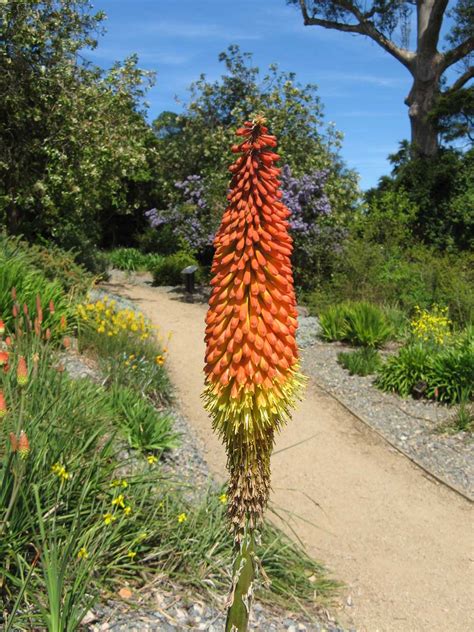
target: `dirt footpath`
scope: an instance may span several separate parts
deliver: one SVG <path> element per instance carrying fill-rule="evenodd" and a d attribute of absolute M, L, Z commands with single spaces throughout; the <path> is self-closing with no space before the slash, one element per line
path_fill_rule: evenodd
<path fill-rule="evenodd" d="M 310 383 L 305 396 L 292 421 L 279 436 L 272 462 L 273 487 L 272 502 L 276 508 L 290 516 L 295 530 L 313 556 L 327 564 L 334 576 L 346 583 L 343 607 L 337 614 L 342 623 L 355 625 L 360 632 L 467 632 L 474 629 L 473 609 L 474 597 L 474 538 L 472 505 L 448 489 L 429 480 L 420 469 L 388 447 L 386 443 L 333 400 Z M 168 367 L 179 396 L 183 412 L 193 425 L 205 448 L 205 456 L 211 469 L 221 480 L 225 475 L 225 456 L 221 444 L 211 431 L 210 422 L 202 407 L 200 395 L 203 386 L 204 328 L 205 305 L 184 302 L 180 296 L 163 288 L 156 289 L 137 285 L 111 285 L 110 290 L 134 300 L 165 336 L 170 332 Z"/>

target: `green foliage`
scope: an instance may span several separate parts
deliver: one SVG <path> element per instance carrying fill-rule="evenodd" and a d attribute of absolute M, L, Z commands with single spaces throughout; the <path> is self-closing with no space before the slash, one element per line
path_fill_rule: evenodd
<path fill-rule="evenodd" d="M 97 355 L 102 370 L 109 378 L 110 383 L 135 389 L 157 404 L 169 403 L 171 387 L 165 368 L 166 354 L 166 342 L 161 337 L 158 330 L 145 321 L 143 315 L 128 308 L 121 309 L 105 295 L 96 301 L 78 307 L 80 325 L 78 342 L 80 350 L 92 352 Z"/>
<path fill-rule="evenodd" d="M 18 238 L 8 237 L 4 234 L 0 234 L 0 252 L 3 252 L 5 257 L 16 257 L 19 253 L 34 267 L 38 268 L 49 281 L 58 281 L 66 292 L 79 297 L 85 294 L 92 286 L 94 278 L 84 267 L 76 262 L 74 251 L 65 251 L 53 244 L 44 245 L 32 244 Z"/>
<path fill-rule="evenodd" d="M 45 328 L 50 328 L 53 335 L 61 330 L 61 318 L 64 317 L 70 325 L 75 322 L 75 311 L 72 305 L 71 296 L 66 295 L 60 282 L 56 280 L 47 280 L 43 273 L 32 265 L 32 257 L 29 251 L 21 247 L 15 248 L 15 242 L 9 242 L 7 248 L 0 250 L 0 315 L 9 331 L 13 330 L 15 318 L 13 312 L 15 303 L 18 314 L 22 317 L 26 308 L 32 325 L 38 313 L 38 300 L 40 300 L 43 310 L 43 323 Z M 52 301 L 55 311 L 50 311 L 48 307 Z M 15 300 L 12 291 L 14 287 L 16 291 L 16 298 Z"/>
<path fill-rule="evenodd" d="M 330 173 L 327 192 L 333 208 L 340 212 L 351 209 L 357 197 L 357 188 L 355 174 L 345 169 L 339 156 L 341 136 L 332 125 L 324 125 L 322 107 L 314 84 L 300 85 L 294 73 L 280 71 L 276 64 L 272 64 L 264 76 L 253 63 L 251 54 L 241 52 L 238 46 L 232 45 L 218 57 L 225 65 L 226 71 L 220 79 L 210 83 L 203 74 L 190 88 L 190 98 L 182 115 L 169 112 L 162 113 L 153 123 L 158 142 L 157 148 L 159 160 L 156 182 L 157 208 L 165 208 L 179 200 L 179 194 L 174 184 L 195 173 L 205 179 L 208 212 L 220 214 L 223 210 L 228 181 L 227 168 L 231 159 L 230 146 L 235 143 L 234 130 L 248 117 L 260 112 L 266 117 L 270 128 L 279 140 L 278 152 L 282 157 L 282 164 L 289 164 L 295 176 L 318 169 L 328 169 Z"/>
<path fill-rule="evenodd" d="M 321 329 L 321 337 L 328 342 L 343 341 L 347 339 L 348 333 L 347 310 L 345 305 L 341 304 L 342 305 L 333 305 L 328 307 L 319 313 L 319 321 Z"/>
<path fill-rule="evenodd" d="M 0 133 L 0 218 L 11 233 L 22 233 L 28 240 L 35 241 L 42 238 L 78 252 L 79 261 L 95 272 L 101 272 L 101 262 L 94 254 L 104 228 L 113 235 L 113 217 L 131 215 L 142 203 L 142 193 L 152 171 L 154 137 L 139 106 L 152 76 L 137 67 L 137 59 L 133 56 L 105 71 L 83 61 L 85 53 L 96 45 L 95 35 L 100 31 L 104 13 L 93 13 L 89 0 L 35 1 L 26 3 L 2 3 L 0 9 L 0 87 L 5 96 L 0 105 L 0 118 L 10 123 Z"/>
<path fill-rule="evenodd" d="M 337 361 L 346 369 L 349 371 L 350 375 L 356 375 L 365 376 L 376 373 L 381 364 L 379 353 L 372 347 L 365 347 L 352 352 L 340 352 L 337 357 Z"/>
<path fill-rule="evenodd" d="M 132 272 L 148 270 L 149 269 L 161 261 L 162 257 L 160 255 L 146 254 L 135 248 L 118 248 L 109 252 L 107 256 L 110 263 L 113 267 L 123 271 Z"/>
<path fill-rule="evenodd" d="M 423 383 L 425 388 L 424 395 L 429 398 L 451 404 L 473 396 L 474 374 L 474 348 L 471 340 L 460 338 L 461 342 L 448 347 L 436 346 L 419 343 L 413 343 L 401 349 L 396 355 L 389 357 L 380 370 L 376 383 L 382 390 L 396 392 L 405 397 L 411 394 L 416 384 Z"/>
<path fill-rule="evenodd" d="M 451 320 L 460 325 L 465 325 L 472 321 L 474 316 L 474 296 L 472 292 L 474 281 L 474 257 L 470 252 L 444 253 L 422 246 L 410 247 L 404 251 L 369 242 L 359 238 L 350 238 L 335 265 L 335 271 L 331 279 L 322 287 L 306 295 L 306 299 L 315 311 L 326 304 L 348 300 L 362 300 L 384 305 L 389 304 L 408 314 L 412 312 L 416 305 L 428 309 L 434 304 L 447 305 Z"/>
<path fill-rule="evenodd" d="M 353 344 L 369 347 L 378 347 L 384 344 L 392 335 L 392 329 L 385 316 L 384 312 L 376 305 L 365 302 L 356 302 L 348 306 L 346 316 L 348 327 L 347 339 Z"/>
<path fill-rule="evenodd" d="M 399 192 L 404 191 L 412 204 L 417 208 L 413 224 L 413 236 L 424 243 L 438 248 L 451 250 L 455 248 L 465 250 L 472 247 L 474 236 L 474 221 L 471 211 L 474 192 L 474 148 L 464 153 L 453 150 L 442 150 L 436 158 L 427 159 L 413 157 L 408 146 L 402 143 L 401 150 L 390 158 L 394 165 L 391 178 L 387 177 L 381 179 L 379 187 L 370 193 L 373 199 L 388 190 Z"/>
<path fill-rule="evenodd" d="M 370 347 L 379 347 L 391 337 L 393 330 L 382 309 L 375 305 L 365 302 L 350 302 L 331 306 L 320 312 L 319 316 L 322 336 L 326 341 L 346 341 L 352 344 Z"/>
<path fill-rule="evenodd" d="M 110 400 L 115 419 L 122 433 L 126 438 L 131 447 L 142 452 L 162 452 L 177 446 L 177 435 L 172 432 L 172 419 L 168 413 L 160 412 L 151 404 L 145 400 L 141 392 L 115 383 L 110 392 Z"/>
<path fill-rule="evenodd" d="M 403 397 L 406 397 L 411 394 L 415 385 L 420 382 L 428 383 L 428 376 L 431 365 L 432 357 L 431 350 L 422 344 L 418 343 L 409 345 L 400 349 L 397 354 L 389 357 L 380 370 L 376 381 L 376 385 L 385 391 L 397 393 Z"/>
<path fill-rule="evenodd" d="M 463 397 L 472 398 L 474 394 L 474 345 L 465 344 L 460 347 L 451 347 L 434 354 L 430 366 L 427 378 L 428 386 L 426 396 L 433 399 L 448 403 L 453 403 L 461 401 Z"/>
<path fill-rule="evenodd" d="M 150 270 L 153 276 L 153 285 L 181 285 L 183 282 L 183 277 L 181 273 L 184 268 L 190 265 L 198 265 L 198 270 L 196 274 L 198 281 L 200 276 L 199 264 L 193 255 L 185 251 L 181 251 L 174 254 L 163 257 L 160 261 L 151 265 Z"/>
<path fill-rule="evenodd" d="M 442 432 L 452 433 L 461 432 L 474 433 L 474 404 L 465 397 L 462 397 L 455 411 L 448 421 L 438 429 Z"/>

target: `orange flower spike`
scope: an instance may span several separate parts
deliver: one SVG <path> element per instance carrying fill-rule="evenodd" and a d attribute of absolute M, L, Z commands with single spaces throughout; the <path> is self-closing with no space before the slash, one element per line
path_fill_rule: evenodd
<path fill-rule="evenodd" d="M 0 390 L 0 420 L 4 417 L 5 417 L 8 411 L 3 391 Z"/>
<path fill-rule="evenodd" d="M 9 357 L 9 353 L 7 351 L 1 350 L 0 351 L 0 367 L 8 364 Z"/>
<path fill-rule="evenodd" d="M 18 360 L 17 369 L 17 382 L 19 386 L 23 387 L 27 385 L 28 381 L 28 370 L 26 362 L 24 356 L 20 356 Z"/>
<path fill-rule="evenodd" d="M 5 331 L 5 325 L 2 319 L 0 319 L 0 337 L 2 337 L 4 335 Z"/>
<path fill-rule="evenodd" d="M 22 430 L 18 439 L 18 448 L 17 446 L 19 456 L 23 460 L 27 459 L 30 452 L 30 446 L 28 438 L 25 432 Z"/>
<path fill-rule="evenodd" d="M 297 312 L 291 265 L 292 240 L 288 233 L 288 209 L 282 204 L 277 177 L 281 171 L 273 166 L 280 156 L 272 151 L 277 143 L 276 138 L 269 134 L 262 117 L 258 117 L 237 130 L 237 135 L 243 137 L 242 143 L 232 146 L 232 152 L 241 154 L 229 169 L 232 174 L 228 204 L 214 242 L 215 252 L 212 268 L 212 290 L 206 322 L 206 386 L 203 396 L 206 408 L 212 416 L 214 429 L 220 434 L 226 446 L 230 476 L 228 512 L 237 540 L 241 540 L 246 527 L 252 529 L 260 523 L 268 500 L 270 485 L 270 460 L 275 434 L 290 417 L 290 412 L 301 393 L 305 378 L 299 373 L 299 362 L 296 342 Z"/>

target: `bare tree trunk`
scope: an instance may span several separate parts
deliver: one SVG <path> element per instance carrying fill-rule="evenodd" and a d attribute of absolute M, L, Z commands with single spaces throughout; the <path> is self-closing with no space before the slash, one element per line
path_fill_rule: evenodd
<path fill-rule="evenodd" d="M 409 115 L 411 127 L 411 142 L 414 150 L 418 155 L 426 157 L 433 157 L 437 154 L 439 146 L 438 133 L 435 126 L 428 116 L 434 105 L 439 92 L 438 84 L 438 80 L 423 81 L 415 76 L 412 88 L 405 102 L 409 107 Z"/>
<path fill-rule="evenodd" d="M 419 50 L 413 62 L 410 70 L 413 77 L 413 85 L 405 102 L 409 109 L 409 115 L 411 126 L 411 142 L 414 150 L 418 155 L 426 157 L 433 157 L 437 154 L 439 146 L 438 134 L 434 122 L 427 117 L 433 108 L 440 93 L 440 57 L 435 48 L 429 46 L 427 50 Z M 419 48 L 423 43 L 423 38 L 419 38 Z M 420 19 L 419 28 L 423 24 Z"/>

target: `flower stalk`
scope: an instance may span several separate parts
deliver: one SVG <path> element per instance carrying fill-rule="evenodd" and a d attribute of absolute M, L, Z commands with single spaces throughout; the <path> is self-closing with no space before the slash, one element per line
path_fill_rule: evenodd
<path fill-rule="evenodd" d="M 231 148 L 240 156 L 229 168 L 233 175 L 228 196 L 229 203 L 215 239 L 215 253 L 212 268 L 212 289 L 206 321 L 206 354 L 204 403 L 212 418 L 214 428 L 225 444 L 229 474 L 228 516 L 236 542 L 236 557 L 227 626 L 229 632 L 247 630 L 256 564 L 255 544 L 256 530 L 262 522 L 270 491 L 270 459 L 276 433 L 289 418 L 291 409 L 300 395 L 305 380 L 299 371 L 298 349 L 296 344 L 297 314 L 291 262 L 292 240 L 288 233 L 288 210 L 281 201 L 279 170 L 275 165 L 279 157 L 273 150 L 277 143 L 275 136 L 269 134 L 263 118 L 257 117 L 236 131 L 243 141 Z"/>

